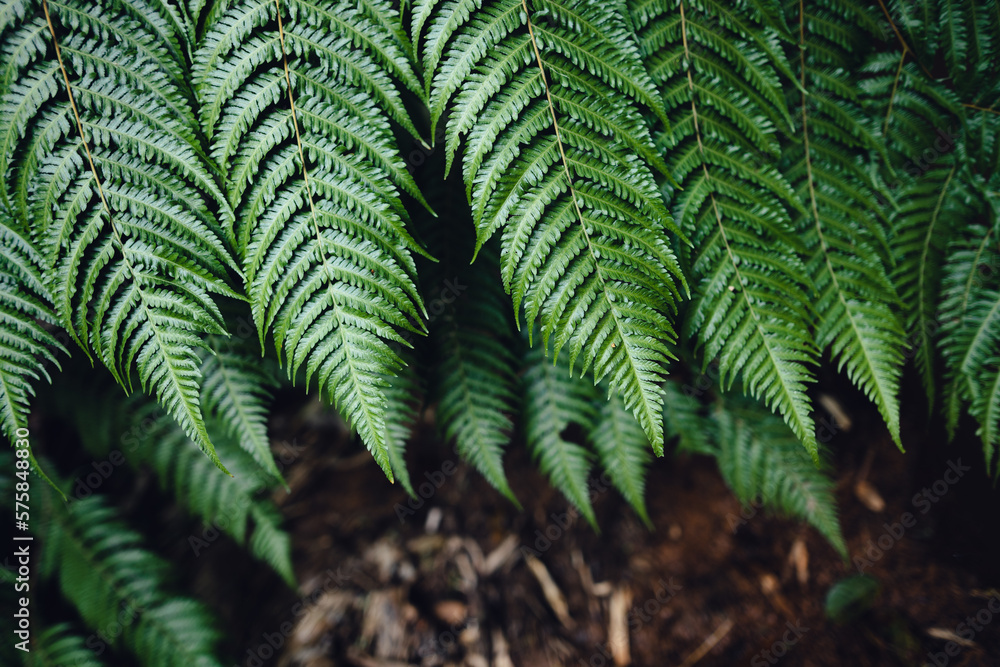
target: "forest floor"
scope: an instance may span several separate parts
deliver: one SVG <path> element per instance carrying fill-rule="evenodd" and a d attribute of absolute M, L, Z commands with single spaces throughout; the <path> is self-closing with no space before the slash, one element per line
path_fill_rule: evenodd
<path fill-rule="evenodd" d="M 908 454 L 896 450 L 874 413 L 848 394 L 843 400 L 853 425 L 833 438 L 834 467 L 844 532 L 853 561 L 845 563 L 812 528 L 740 507 L 709 459 L 668 457 L 654 461 L 647 482 L 647 501 L 655 530 L 648 531 L 616 491 L 596 480 L 591 493 L 602 533 L 597 534 L 535 470 L 522 446 L 512 446 L 506 458 L 509 480 L 524 509 L 515 508 L 424 427 L 407 455 L 413 483 L 425 497 L 410 504 L 399 484 L 390 485 L 367 453 L 355 443 L 332 412 L 316 403 L 279 405 L 270 427 L 290 490 L 275 493 L 293 537 L 293 554 L 300 590 L 290 590 L 231 546 L 212 549 L 197 561 L 199 594 L 213 600 L 231 631 L 229 648 L 241 667 L 452 665 L 486 666 L 737 665 L 1000 665 L 1000 612 L 1000 583 L 999 496 L 983 472 L 982 455 L 973 436 L 949 445 L 942 435 L 920 429 L 925 412 L 904 420 Z M 824 617 L 824 598 L 833 584 L 861 570 L 877 578 L 881 588 L 872 606 L 841 625 Z"/>

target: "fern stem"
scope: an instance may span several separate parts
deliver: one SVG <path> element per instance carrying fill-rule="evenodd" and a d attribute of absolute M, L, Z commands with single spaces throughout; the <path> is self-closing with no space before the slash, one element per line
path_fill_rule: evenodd
<path fill-rule="evenodd" d="M 1000 111 L 992 108 L 987 108 L 979 106 L 974 104 L 968 103 L 963 103 L 962 106 L 968 108 L 979 111 L 1000 115 Z"/>
<path fill-rule="evenodd" d="M 903 57 L 905 58 L 906 54 L 910 53 L 914 55 L 914 59 L 928 77 L 933 80 L 934 78 L 930 71 L 920 62 L 915 53 L 910 47 L 898 29 L 894 21 L 883 0 L 877 0 L 892 29 L 899 41 L 903 49 Z M 801 1 L 800 3 L 800 13 L 801 11 Z"/>
<path fill-rule="evenodd" d="M 899 62 L 894 79 L 893 86 L 891 91 L 886 115 L 883 126 L 883 139 L 887 138 L 889 125 L 891 116 L 893 110 L 895 95 L 897 91 L 900 78 L 906 55 L 905 48 L 900 57 Z M 893 168 L 889 164 L 889 169 Z"/>
<path fill-rule="evenodd" d="M 106 198 L 101 180 L 98 173 L 86 136 L 67 72 L 62 56 L 61 50 L 50 14 L 47 0 L 42 0 L 42 7 L 51 37 L 55 53 L 62 77 L 66 86 L 69 101 L 87 158 L 103 208 L 107 213 L 110 226 L 113 233 L 120 246 L 123 244 L 121 235 L 114 223 L 111 210 Z M 132 267 L 127 257 L 123 258 L 132 273 Z"/>

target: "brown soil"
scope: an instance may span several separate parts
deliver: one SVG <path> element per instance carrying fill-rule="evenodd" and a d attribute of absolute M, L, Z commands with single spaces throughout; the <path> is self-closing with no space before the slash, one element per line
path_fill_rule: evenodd
<path fill-rule="evenodd" d="M 865 569 L 882 584 L 873 608 L 841 626 L 824 617 L 823 600 L 832 584 L 858 572 L 856 563 L 844 563 L 814 530 L 796 522 L 755 514 L 734 531 L 730 526 L 742 510 L 708 459 L 669 457 L 656 461 L 649 473 L 647 496 L 655 531 L 647 531 L 617 493 L 596 482 L 593 496 L 602 534 L 571 514 L 566 501 L 536 472 L 521 447 L 513 446 L 506 465 L 512 486 L 525 508 L 518 510 L 423 427 L 409 461 L 412 478 L 429 498 L 409 514 L 403 489 L 390 484 L 332 414 L 313 403 L 280 409 L 271 426 L 276 438 L 290 443 L 285 471 L 292 493 L 276 493 L 294 540 L 294 558 L 300 589 L 293 592 L 257 567 L 243 564 L 235 547 L 221 547 L 202 560 L 197 587 L 218 606 L 232 632 L 231 649 L 241 665 L 392 667 L 398 665 L 536 666 L 669 665 L 1000 665 L 1000 615 L 987 610 L 998 583 L 995 519 L 999 507 L 974 440 L 947 447 L 940 436 L 909 428 L 910 454 L 899 453 L 869 411 L 860 407 L 853 429 L 833 441 L 842 519 L 852 557 L 864 556 L 869 541 L 888 543 L 887 528 L 910 512 L 916 521 Z M 973 467 L 923 514 L 913 495 L 943 476 L 951 459 Z M 993 619 L 971 637 L 958 625 L 978 612 Z M 862 476 L 869 490 L 855 491 Z M 961 643 L 947 646 L 955 632 Z"/>

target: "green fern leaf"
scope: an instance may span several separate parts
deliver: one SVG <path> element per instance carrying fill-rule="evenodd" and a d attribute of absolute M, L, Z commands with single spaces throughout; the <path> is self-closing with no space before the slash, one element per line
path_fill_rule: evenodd
<path fill-rule="evenodd" d="M 997 376 L 998 361 L 996 351 L 1000 335 L 1000 287 L 996 278 L 1000 264 L 1000 254 L 993 229 L 972 221 L 965 226 L 949 249 L 939 318 L 942 323 L 940 348 L 945 364 L 945 407 L 949 433 L 954 436 L 961 406 L 971 402 L 973 415 L 979 423 L 988 469 L 993 468 L 993 459 L 1000 443 L 997 421 Z"/>
<path fill-rule="evenodd" d="M 404 342 L 399 331 L 415 331 L 423 308 L 414 281 L 413 252 L 422 252 L 405 228 L 408 217 L 400 199 L 400 189 L 424 201 L 398 153 L 389 122 L 391 118 L 416 134 L 391 75 L 416 84 L 398 31 L 385 32 L 377 26 L 394 25 L 400 19 L 384 1 L 333 6 L 299 0 L 278 4 L 262 0 L 217 4 L 195 59 L 196 91 L 202 103 L 202 124 L 212 144 L 212 156 L 226 175 L 227 196 L 238 214 L 238 248 L 243 262 L 248 295 L 261 339 L 270 330 L 279 355 L 287 362 L 290 378 L 304 366 L 307 386 L 314 376 L 355 428 L 391 480 L 392 475 L 386 441 L 386 378 L 395 374 L 403 363 L 389 345 Z"/>
<path fill-rule="evenodd" d="M 881 118 L 885 144 L 890 161 L 885 167 L 885 178 L 892 185 L 882 190 L 894 200 L 891 225 L 892 250 L 895 262 L 892 278 L 899 295 L 907 337 L 913 346 L 915 361 L 931 406 L 936 394 L 934 344 L 938 327 L 936 312 L 946 247 L 960 219 L 968 213 L 969 189 L 960 162 L 951 151 L 955 148 L 957 125 L 948 126 L 947 119 L 959 113 L 960 105 L 951 92 L 935 82 L 928 82 L 915 62 L 904 62 L 908 54 L 885 53 L 872 56 L 863 69 L 869 76 L 860 82 L 866 105 L 874 117 Z M 934 151 L 930 161 L 925 163 L 928 150 Z"/>
<path fill-rule="evenodd" d="M 50 363 L 58 366 L 56 355 L 68 353 L 45 325 L 55 323 L 55 318 L 51 310 L 51 296 L 44 283 L 41 271 L 42 261 L 32 244 L 15 230 L 11 219 L 0 209 L 0 425 L 6 438 L 13 440 L 18 429 L 25 428 L 31 400 L 35 393 L 33 384 L 43 378 L 47 381 L 51 381 L 46 365 Z"/>
<path fill-rule="evenodd" d="M 676 380 L 668 380 L 664 385 L 664 431 L 667 439 L 678 438 L 678 451 L 698 454 L 715 455 L 715 444 L 711 429 L 705 429 L 706 419 L 704 405 L 698 399 L 700 392 L 691 385 L 682 385 Z M 656 453 L 662 456 L 662 451 Z"/>
<path fill-rule="evenodd" d="M 84 637 L 76 632 L 72 625 L 66 623 L 62 623 L 45 629 L 38 634 L 31 651 L 25 655 L 25 663 L 27 667 L 102 667 L 106 664 L 98 658 L 96 652 L 86 645 Z"/>
<path fill-rule="evenodd" d="M 826 465 L 817 467 L 811 457 L 806 455 L 797 439 L 787 426 L 752 403 L 728 401 L 717 406 L 712 415 L 718 434 L 718 460 L 720 472 L 741 502 L 747 505 L 758 501 L 783 514 L 802 518 L 815 527 L 843 557 L 847 558 L 847 550 L 837 516 L 833 484 L 827 475 Z"/>
<path fill-rule="evenodd" d="M 645 502 L 645 486 L 646 470 L 650 460 L 649 443 L 645 434 L 634 417 L 616 396 L 599 402 L 588 439 L 597 453 L 602 466 L 615 486 L 627 500 L 647 527 L 652 529 L 653 525 L 648 515 Z"/>
<path fill-rule="evenodd" d="M 167 591 L 170 570 L 167 562 L 145 549 L 140 535 L 129 529 L 98 494 L 66 506 L 50 496 L 45 502 L 50 522 L 44 528 L 46 549 L 53 550 L 58 561 L 57 575 L 62 592 L 75 606 L 86 623 L 95 628 L 123 627 L 121 634 L 110 642 L 113 647 L 126 649 L 150 667 L 217 667 L 222 664 L 214 658 L 214 649 L 220 638 L 213 619 L 203 605 L 191 599 L 171 596 Z"/>
<path fill-rule="evenodd" d="M 280 528 L 280 515 L 269 499 L 259 497 L 262 492 L 270 490 L 276 480 L 266 471 L 230 437 L 217 437 L 219 450 L 231 464 L 233 478 L 219 475 L 181 430 L 169 421 L 161 419 L 152 431 L 149 446 L 137 450 L 128 460 L 135 466 L 146 462 L 156 471 L 160 484 L 171 492 L 189 512 L 200 517 L 206 526 L 215 526 L 231 536 L 240 545 L 248 544 L 247 533 L 252 517 L 254 530 L 249 539 L 250 552 L 253 556 L 271 565 L 291 587 L 295 585 L 290 558 L 290 539 Z M 225 428 L 221 425 L 216 425 L 219 433 Z M 257 530 L 264 533 L 256 538 Z"/>
<path fill-rule="evenodd" d="M 5 50 L 22 49 L 16 77 L 4 99 L 0 122 L 0 172 L 6 193 L 17 192 L 15 213 L 24 220 L 30 216 L 60 324 L 89 352 L 94 353 L 130 391 L 135 370 L 144 388 L 152 393 L 221 468 L 201 417 L 197 350 L 205 333 L 225 334 L 212 294 L 237 295 L 226 285 L 226 271 L 233 266 L 216 220 L 233 218 L 192 141 L 193 116 L 165 64 L 168 51 L 144 25 L 123 13 L 67 2 L 50 4 L 51 28 L 35 3 L 24 13 L 24 28 L 47 28 L 30 37 L 21 30 L 6 30 L 0 38 Z M 104 39 L 109 32 L 130 36 L 117 44 Z M 65 78 L 72 82 L 72 101 L 65 93 Z M 52 53 L 58 44 L 66 71 Z"/>
<path fill-rule="evenodd" d="M 671 130 L 660 139 L 679 187 L 670 189 L 675 218 L 693 243 L 684 253 L 696 291 L 684 325 L 704 350 L 705 360 L 718 358 L 725 388 L 741 373 L 746 391 L 780 413 L 811 454 L 817 450 L 810 403 L 805 391 L 818 355 L 809 332 L 811 282 L 798 254 L 803 250 L 786 210 L 800 206 L 790 186 L 770 163 L 780 151 L 775 135 L 776 125 L 791 123 L 775 70 L 766 52 L 745 41 L 742 32 L 766 32 L 748 10 L 714 3 L 663 2 L 642 4 L 633 9 L 648 67 L 661 88 L 669 111 Z"/>
<path fill-rule="evenodd" d="M 966 212 L 964 202 L 969 199 L 960 175 L 955 174 L 958 167 L 945 165 L 924 175 L 900 193 L 901 206 L 897 213 L 894 232 L 897 263 L 894 278 L 901 300 L 905 307 L 906 328 L 914 342 L 916 363 L 928 396 L 929 404 L 933 404 L 935 389 L 934 340 L 939 326 L 936 313 L 946 246 L 958 222 Z"/>
<path fill-rule="evenodd" d="M 405 366 L 393 377 L 386 377 L 387 386 L 385 392 L 387 402 L 386 415 L 386 443 L 389 462 L 395 479 L 399 481 L 410 497 L 417 497 L 405 461 L 405 446 L 412 436 L 423 406 L 423 397 L 415 363 L 404 354 Z"/>
<path fill-rule="evenodd" d="M 463 168 L 477 229 L 477 250 L 496 230 L 502 230 L 501 275 L 518 314 L 523 306 L 529 330 L 539 321 L 546 346 L 551 340 L 555 355 L 567 347 L 571 366 L 580 358 L 584 373 L 592 368 L 596 381 L 606 377 L 654 443 L 662 440 L 660 384 L 669 354 L 665 342 L 674 336 L 670 321 L 682 278 L 663 231 L 674 228 L 647 165 L 660 163 L 640 111 L 644 107 L 662 113 L 662 103 L 641 62 L 621 6 L 605 3 L 523 2 L 519 13 L 513 0 L 480 3 L 469 0 L 456 0 L 418 11 L 417 20 L 426 22 L 422 54 L 435 124 L 447 110 L 446 157 L 449 166 L 464 137 Z"/>
<path fill-rule="evenodd" d="M 592 429 L 595 417 L 594 408 L 599 393 L 590 383 L 574 377 L 565 365 L 554 365 L 547 360 L 541 347 L 527 352 L 524 362 L 525 368 L 523 376 L 524 392 L 523 413 L 527 446 L 540 469 L 549 479 L 583 515 L 597 531 L 596 519 L 591 502 L 588 481 L 592 458 L 588 450 L 565 439 L 564 432 L 571 424 L 578 424 L 586 430 Z"/>
<path fill-rule="evenodd" d="M 463 294 L 447 296 L 454 301 L 432 322 L 430 336 L 438 351 L 433 394 L 438 403 L 437 418 L 446 439 L 454 440 L 458 453 L 482 474 L 488 482 L 516 505 L 520 506 L 508 483 L 502 460 L 504 448 L 508 445 L 513 426 L 509 415 L 515 411 L 517 382 L 514 372 L 516 361 L 512 350 L 513 328 L 505 308 L 505 298 L 499 288 L 496 254 L 488 249 L 481 253 L 473 270 L 462 273 Z"/>
<path fill-rule="evenodd" d="M 291 559 L 291 535 L 281 527 L 282 517 L 278 508 L 272 504 L 258 501 L 251 505 L 250 512 L 254 526 L 249 542 L 249 550 L 257 558 L 271 566 L 292 589 L 296 588 L 297 582 Z"/>
<path fill-rule="evenodd" d="M 873 191 L 874 185 L 859 158 L 851 158 L 854 148 L 870 149 L 876 144 L 871 131 L 862 120 L 844 70 L 832 68 L 844 60 L 843 18 L 820 8 L 812 8 L 798 17 L 802 26 L 799 63 L 802 92 L 797 102 L 799 114 L 794 142 L 790 142 L 784 151 L 785 171 L 805 211 L 795 226 L 803 230 L 808 256 L 807 266 L 817 290 L 815 340 L 821 349 L 828 350 L 850 379 L 874 402 L 887 425 L 891 436 L 900 448 L 898 392 L 906 341 L 897 315 L 898 301 L 886 268 L 890 261 L 883 229 L 887 226 Z"/>
<path fill-rule="evenodd" d="M 207 418 L 225 426 L 227 435 L 234 438 L 245 451 L 252 456 L 259 466 L 278 480 L 283 479 L 273 457 L 267 432 L 268 405 L 271 398 L 270 389 L 277 387 L 277 382 L 262 364 L 258 354 L 256 358 L 236 345 L 227 345 L 224 339 L 212 336 L 208 339 L 209 348 L 203 352 L 201 370 L 203 378 L 201 392 L 202 408 Z"/>

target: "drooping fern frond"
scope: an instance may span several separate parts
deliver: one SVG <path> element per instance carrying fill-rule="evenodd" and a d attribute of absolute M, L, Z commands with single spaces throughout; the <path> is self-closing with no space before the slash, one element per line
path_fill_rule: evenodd
<path fill-rule="evenodd" d="M 405 229 L 408 217 L 399 194 L 403 190 L 422 202 L 422 196 L 398 154 L 390 119 L 417 135 L 392 77 L 420 92 L 407 55 L 409 48 L 397 13 L 384 1 L 325 3 L 302 0 L 249 0 L 242 2 L 217 2 L 209 11 L 209 24 L 195 56 L 195 82 L 203 128 L 211 143 L 213 160 L 226 175 L 226 195 L 237 215 L 237 244 L 244 270 L 248 295 L 261 340 L 269 330 L 291 376 L 304 367 L 308 385 L 314 377 L 358 432 L 388 476 L 392 477 L 386 442 L 386 380 L 403 364 L 389 344 L 402 342 L 400 330 L 416 331 L 423 308 L 415 283 L 414 252 L 422 252 Z"/>
<path fill-rule="evenodd" d="M 684 394 L 675 381 L 668 381 L 667 400 L 671 404 L 670 423 L 681 428 L 681 448 L 694 453 L 709 454 L 716 458 L 721 474 L 740 502 L 748 506 L 756 502 L 777 513 L 803 519 L 816 528 L 842 556 L 846 557 L 847 551 L 837 515 L 833 484 L 828 475 L 828 467 L 821 456 L 819 468 L 788 426 L 758 403 L 746 397 L 721 396 L 714 399 L 707 416 L 699 399 Z M 687 440 L 691 433 L 701 433 L 701 437 L 694 441 Z"/>
<path fill-rule="evenodd" d="M 898 299 L 887 272 L 891 262 L 887 246 L 885 213 L 876 199 L 870 174 L 865 171 L 864 155 L 878 144 L 864 120 L 845 68 L 851 48 L 857 48 L 862 35 L 845 28 L 854 18 L 853 7 L 838 6 L 838 11 L 796 3 L 790 14 L 797 18 L 799 37 L 797 65 L 801 90 L 789 93 L 790 105 L 797 111 L 795 133 L 783 152 L 784 171 L 803 206 L 793 225 L 804 231 L 808 270 L 819 296 L 815 302 L 815 340 L 820 349 L 829 352 L 841 370 L 876 404 L 894 441 L 901 447 L 899 428 L 899 384 L 906 342 L 898 316 Z"/>
<path fill-rule="evenodd" d="M 93 377 L 87 396 L 68 395 L 75 382 L 61 382 L 57 386 L 56 406 L 73 426 L 88 453 L 96 462 L 120 457 L 137 472 L 146 468 L 152 470 L 160 487 L 172 496 L 187 513 L 199 518 L 205 526 L 225 533 L 241 546 L 249 546 L 250 555 L 268 564 L 292 587 L 295 581 L 291 564 L 290 537 L 281 526 L 281 517 L 274 503 L 266 494 L 282 482 L 268 447 L 269 466 L 259 463 L 239 440 L 239 431 L 225 416 L 209 414 L 205 423 L 221 455 L 227 462 L 234 477 L 221 475 L 178 425 L 155 404 L 144 397 L 136 396 L 124 401 L 117 400 L 109 383 Z M 188 537 L 188 544 L 196 554 L 205 546 L 196 532 Z"/>
<path fill-rule="evenodd" d="M 0 427 L 7 438 L 13 440 L 17 430 L 26 426 L 30 402 L 35 393 L 33 384 L 43 379 L 51 381 L 46 364 L 58 365 L 56 355 L 67 351 L 44 325 L 55 323 L 55 317 L 51 309 L 51 296 L 42 277 L 42 260 L 29 240 L 17 232 L 11 218 L 0 209 Z"/>
<path fill-rule="evenodd" d="M 781 414 L 811 454 L 817 449 L 810 403 L 805 391 L 818 355 L 811 337 L 809 304 L 812 286 L 799 254 L 805 249 L 792 226 L 787 210 L 801 207 L 788 183 L 773 165 L 780 151 L 775 128 L 792 124 L 776 71 L 789 69 L 777 45 L 777 33 L 761 24 L 764 19 L 750 7 L 713 1 L 664 0 L 631 4 L 647 66 L 663 93 L 671 124 L 659 139 L 678 187 L 667 187 L 677 222 L 693 243 L 682 252 L 695 293 L 684 326 L 704 350 L 704 362 L 718 358 L 725 388 L 740 374 L 746 390 Z M 771 45 L 767 51 L 758 41 Z"/>
<path fill-rule="evenodd" d="M 648 439 L 633 415 L 624 406 L 620 399 L 613 397 L 609 400 L 599 400 L 592 426 L 587 438 L 598 455 L 601 465 L 616 487 L 630 504 L 647 527 L 652 529 L 653 525 L 649 517 L 645 501 L 645 484 L 647 467 L 651 458 Z"/>
<path fill-rule="evenodd" d="M 394 478 L 399 481 L 408 494 L 412 497 L 416 495 L 405 460 L 406 445 L 412 436 L 423 405 L 423 392 L 417 373 L 417 366 L 409 354 L 403 353 L 402 357 L 405 365 L 395 376 L 385 378 L 387 385 L 384 391 L 387 403 L 386 412 L 386 443 L 388 458 Z"/>
<path fill-rule="evenodd" d="M 31 651 L 24 655 L 24 662 L 26 667 L 104 667 L 105 663 L 97 657 L 94 651 L 86 646 L 84 637 L 77 632 L 70 623 L 61 623 L 41 631 L 34 642 Z"/>
<path fill-rule="evenodd" d="M 718 462 L 721 473 L 742 503 L 748 505 L 757 501 L 784 514 L 802 518 L 811 524 L 825 537 L 841 556 L 846 557 L 847 551 L 837 516 L 832 484 L 825 466 L 818 469 L 811 457 L 805 456 L 796 438 L 783 423 L 758 409 L 743 409 L 727 406 L 717 408 L 712 418 L 718 426 L 719 444 Z"/>
<path fill-rule="evenodd" d="M 596 402 L 600 395 L 595 387 L 578 377 L 574 378 L 565 364 L 553 365 L 538 347 L 527 352 L 524 359 L 523 388 L 523 406 L 522 410 L 527 446 L 539 468 L 592 525 L 596 530 L 596 519 L 591 502 L 588 481 L 593 456 L 587 449 L 566 439 L 565 430 L 575 423 L 587 430 L 593 430 Z"/>
<path fill-rule="evenodd" d="M 29 219 L 60 324 L 89 352 L 100 359 L 128 391 L 137 372 L 143 388 L 154 395 L 200 447 L 221 467 L 205 428 L 199 401 L 199 350 L 204 333 L 226 334 L 213 294 L 237 295 L 227 284 L 227 271 L 235 266 L 225 245 L 223 228 L 233 217 L 195 144 L 193 114 L 167 65 L 173 58 L 148 25 L 118 10 L 119 3 L 43 2 L 6 4 L 8 22 L 0 26 L 0 51 L 17 54 L 4 77 L 9 83 L 0 108 L 0 188 L 4 202 L 24 226 Z M 108 34 L 124 36 L 119 40 L 107 40 Z"/>
<path fill-rule="evenodd" d="M 516 340 L 505 297 L 499 287 L 496 252 L 489 247 L 480 253 L 475 264 L 446 286 L 431 304 L 441 306 L 441 312 L 431 323 L 430 336 L 438 354 L 432 395 L 438 404 L 437 418 L 446 439 L 453 440 L 460 455 L 483 475 L 491 485 L 517 505 L 519 504 L 510 488 L 503 466 L 503 453 L 510 440 L 513 424 L 510 417 L 516 410 L 517 398 L 516 358 L 511 348 Z"/>
<path fill-rule="evenodd" d="M 571 367 L 581 360 L 583 373 L 592 368 L 595 381 L 605 378 L 637 418 L 652 442 L 661 441 L 659 385 L 669 354 L 666 344 L 674 336 L 670 320 L 683 279 L 664 232 L 675 228 L 657 190 L 649 164 L 664 169 L 641 113 L 646 108 L 663 116 L 662 102 L 643 67 L 621 3 L 496 0 L 448 0 L 421 2 L 414 11 L 414 33 L 420 40 L 433 124 L 446 117 L 446 162 L 450 166 L 462 143 L 463 173 L 477 231 L 477 249 L 497 231 L 502 231 L 501 276 L 518 315 L 523 307 L 529 331 L 539 322 L 545 346 L 551 342 L 555 354 L 567 349 Z"/>
<path fill-rule="evenodd" d="M 226 429 L 226 435 L 231 437 L 264 469 L 277 479 L 282 478 L 273 457 L 267 432 L 268 405 L 271 398 L 270 390 L 278 385 L 258 355 L 252 355 L 238 344 L 231 344 L 216 335 L 208 338 L 209 347 L 203 352 L 201 370 L 203 377 L 201 393 L 202 408 L 207 418 Z"/>
<path fill-rule="evenodd" d="M 939 0 L 940 47 L 953 82 L 964 90 L 976 90 L 968 84 L 982 80 L 984 75 L 996 76 L 997 55 L 1000 51 L 997 10 L 993 3 L 976 0 Z"/>
<path fill-rule="evenodd" d="M 665 438 L 669 441 L 676 438 L 678 442 L 678 452 L 686 452 L 698 454 L 714 455 L 715 440 L 710 430 L 705 428 L 707 415 L 704 404 L 697 398 L 700 394 L 692 385 L 681 385 L 679 381 L 669 380 L 664 383 L 664 409 L 663 413 Z"/>
<path fill-rule="evenodd" d="M 161 418 L 151 430 L 146 445 L 129 454 L 127 460 L 133 465 L 148 464 L 155 472 L 160 485 L 171 492 L 182 506 L 201 519 L 206 526 L 214 526 L 229 535 L 241 546 L 249 544 L 251 554 L 274 568 L 291 587 L 296 584 L 291 562 L 289 536 L 280 527 L 281 517 L 272 501 L 261 494 L 273 488 L 276 481 L 268 469 L 262 467 L 229 436 L 218 436 L 216 440 L 219 452 L 225 456 L 233 474 L 232 478 L 219 474 L 181 430 L 170 421 Z M 143 417 L 142 410 L 136 410 L 136 417 Z M 249 542 L 247 536 L 253 519 Z"/>
<path fill-rule="evenodd" d="M 972 221 L 965 225 L 949 248 L 939 314 L 942 325 L 940 349 L 945 362 L 945 387 L 944 392 L 946 421 L 949 431 L 953 436 L 963 406 L 970 405 L 972 414 L 978 421 L 988 470 L 1000 470 L 994 459 L 1000 448 L 1000 359 L 996 349 L 1000 341 L 1000 251 L 995 230 Z"/>
<path fill-rule="evenodd" d="M 65 506 L 50 494 L 46 494 L 47 523 L 42 530 L 50 569 L 42 573 L 43 578 L 56 578 L 65 597 L 71 601 L 87 624 L 103 633 L 113 648 L 127 650 L 149 667 L 218 667 L 222 664 L 214 656 L 220 634 L 208 610 L 199 601 L 170 594 L 171 571 L 168 563 L 145 548 L 141 536 L 122 522 L 116 511 L 98 494 Z"/>

